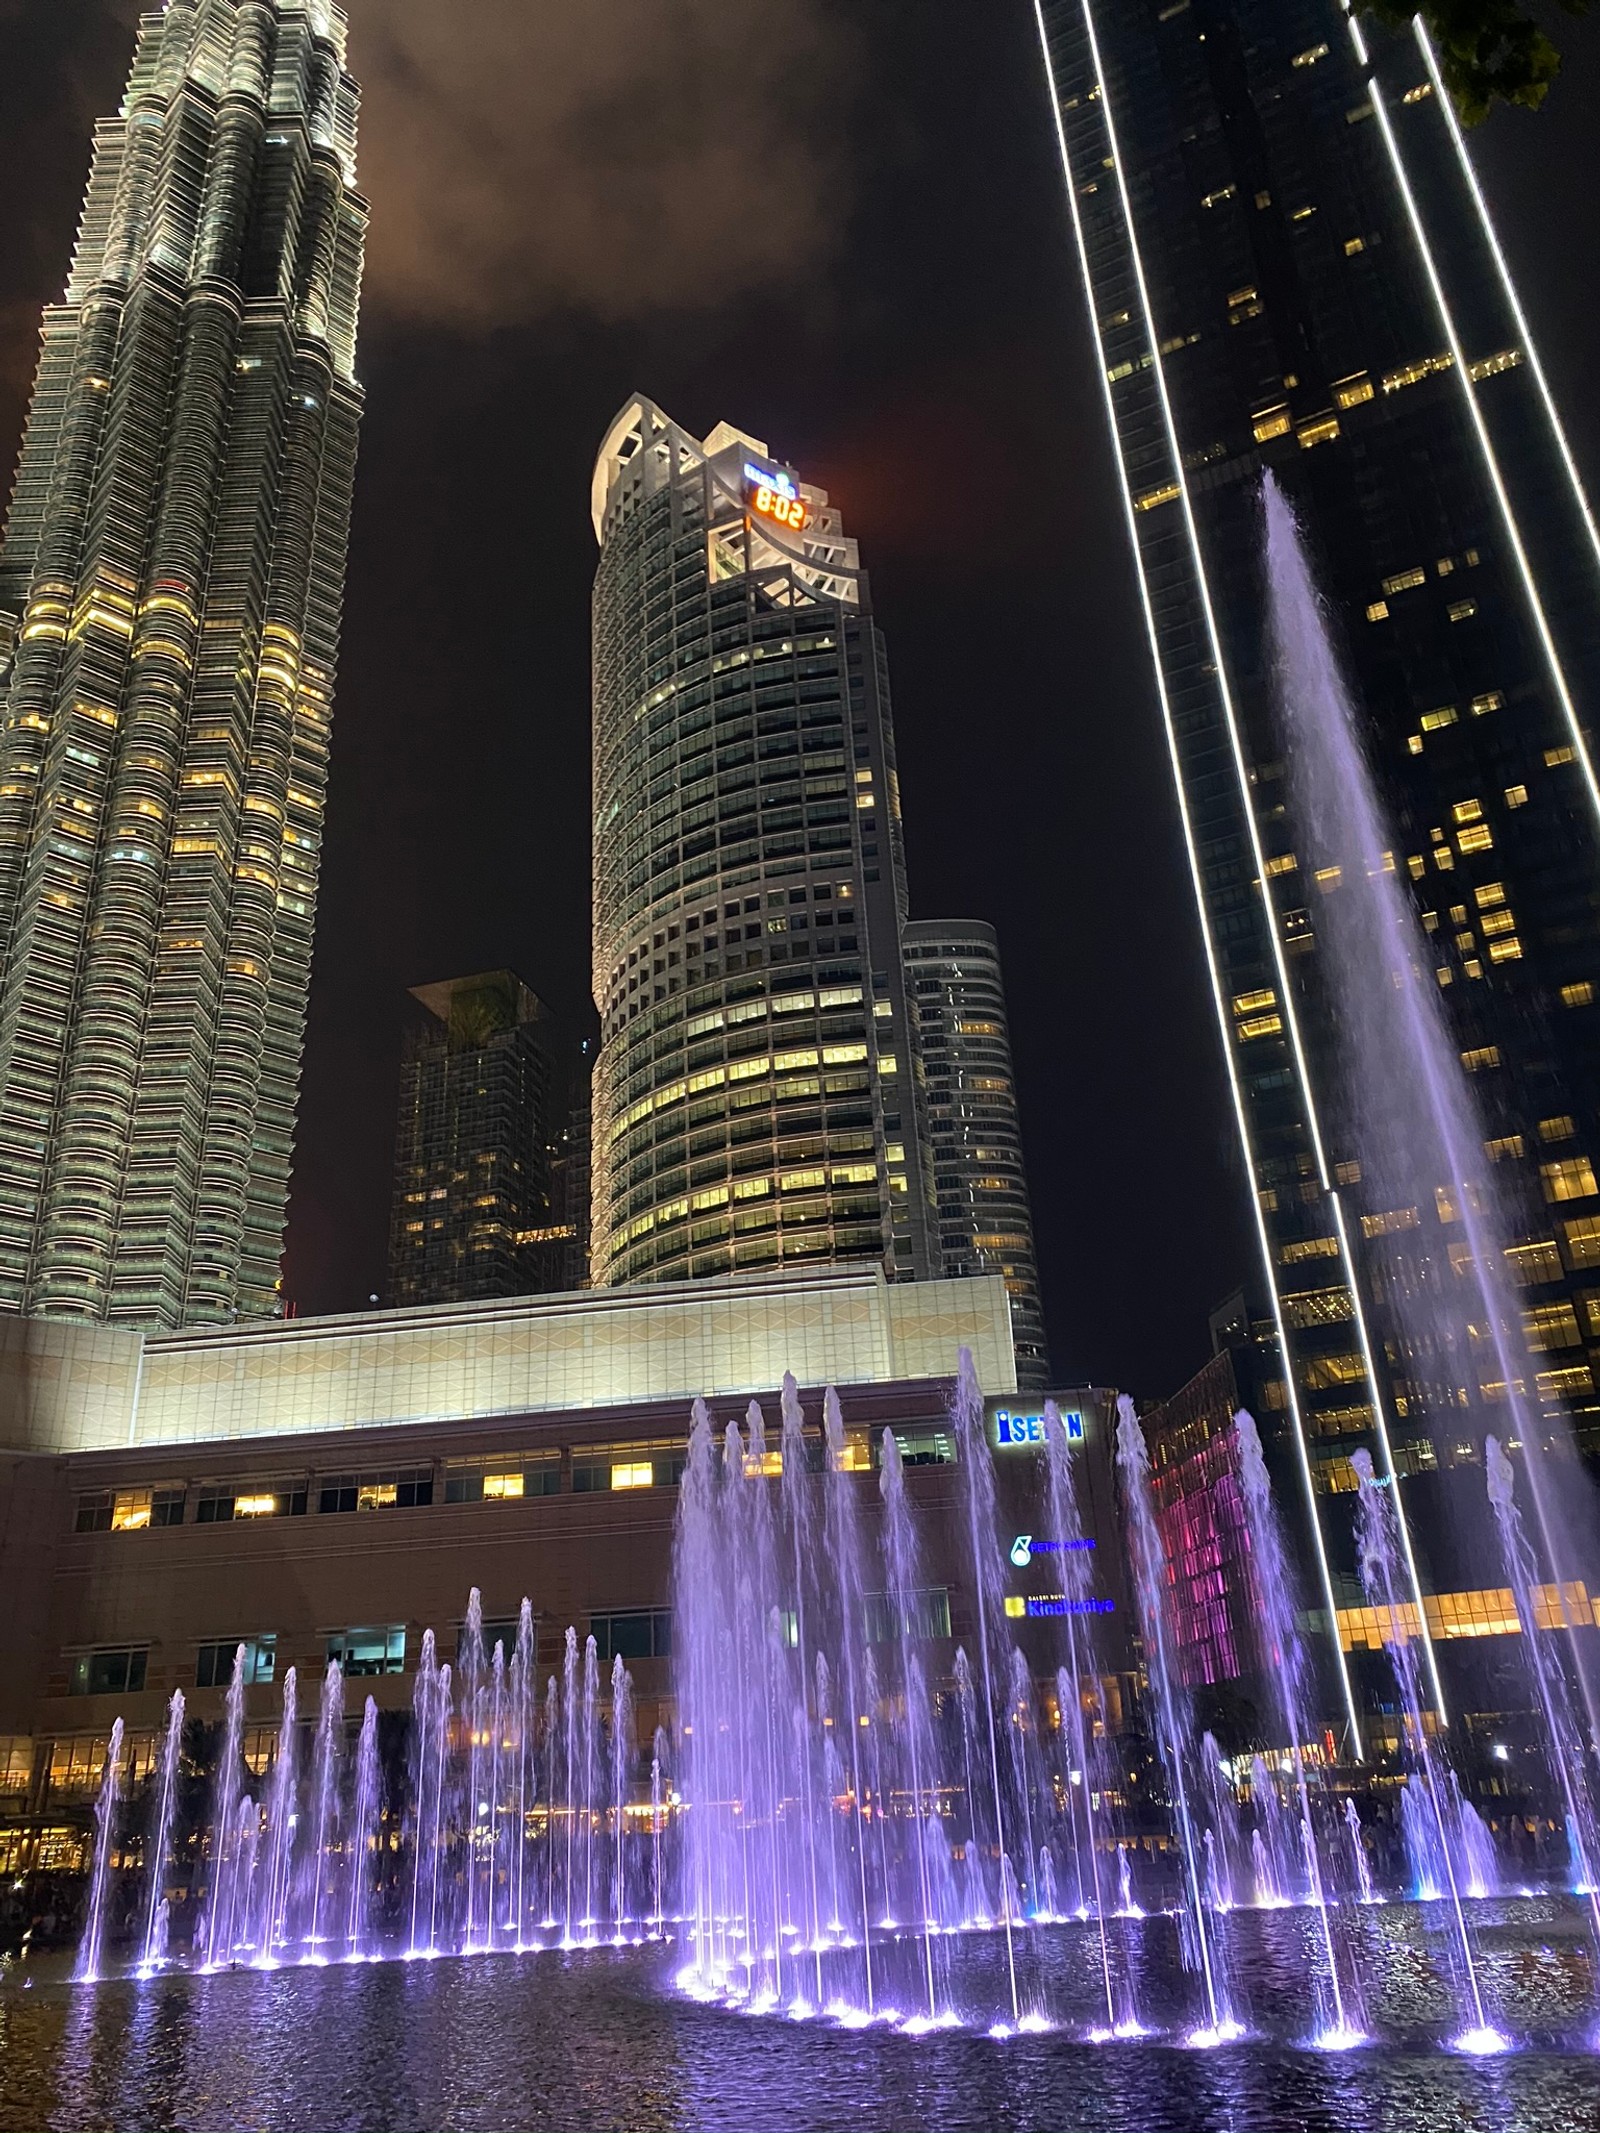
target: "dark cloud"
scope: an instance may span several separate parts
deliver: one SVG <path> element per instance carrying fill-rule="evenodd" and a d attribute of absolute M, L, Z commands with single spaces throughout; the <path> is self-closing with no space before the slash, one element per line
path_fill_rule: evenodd
<path fill-rule="evenodd" d="M 497 0 L 354 0 L 350 60 L 363 85 L 360 181 L 375 202 L 367 294 L 382 311 L 473 328 L 570 308 L 613 320 L 722 302 L 817 266 L 835 247 L 848 189 L 839 118 L 852 78 L 853 35 L 840 8 L 815 0 L 590 0 L 564 5 Z"/>

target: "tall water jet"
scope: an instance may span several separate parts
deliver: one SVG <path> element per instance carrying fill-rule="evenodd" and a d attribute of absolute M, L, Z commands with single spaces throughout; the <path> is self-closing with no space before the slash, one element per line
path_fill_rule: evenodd
<path fill-rule="evenodd" d="M 565 1777 L 564 1798 L 565 1818 L 564 1925 L 562 1944 L 568 1947 L 575 1945 L 574 1928 L 575 1869 L 580 1768 L 579 1654 L 575 1627 L 567 1626 L 563 1647 L 562 1704 Z"/>
<path fill-rule="evenodd" d="M 413 1696 L 413 1727 L 412 1750 L 413 1804 L 412 1882 L 409 1929 L 409 1953 L 415 1957 L 438 1952 L 440 1887 L 444 1869 L 446 1792 L 448 1775 L 451 1668 L 438 1664 L 435 1635 L 431 1628 L 423 1632 Z"/>
<path fill-rule="evenodd" d="M 786 1371 L 782 1382 L 780 1406 L 783 1511 L 791 1551 L 799 1702 L 794 1729 L 796 1791 L 804 1835 L 808 1916 L 805 1940 L 814 1953 L 816 1994 L 820 2003 L 822 1991 L 822 1937 L 817 1829 L 818 1807 L 810 1731 L 805 1718 L 812 1674 L 806 1603 L 806 1566 L 813 1560 L 812 1511 L 802 1409 L 794 1376 Z"/>
<path fill-rule="evenodd" d="M 860 1900 L 860 1914 L 866 2006 L 870 2013 L 875 2005 L 871 1916 L 868 1895 L 860 1736 L 863 1718 L 857 1653 L 865 1622 L 865 1603 L 853 1472 L 848 1462 L 842 1414 L 836 1389 L 829 1386 L 824 1396 L 825 1486 L 825 1546 L 839 1612 L 839 1650 L 842 1662 L 848 1738 L 851 1816 Z"/>
<path fill-rule="evenodd" d="M 1343 1112 L 1372 1208 L 1410 1212 L 1412 1223 L 1393 1232 L 1387 1298 L 1401 1337 L 1411 1423 L 1430 1412 L 1458 1434 L 1462 1405 L 1504 1404 L 1520 1446 L 1558 1612 L 1568 1632 L 1593 1623 L 1568 1608 L 1567 1585 L 1582 1573 L 1585 1542 L 1595 1523 L 1593 1495 L 1565 1427 L 1543 1415 L 1529 1391 L 1534 1379 L 1522 1335 L 1519 1301 L 1508 1284 L 1504 1246 L 1518 1225 L 1508 1220 L 1483 1155 L 1483 1129 L 1445 1016 L 1434 961 L 1411 904 L 1375 792 L 1357 706 L 1346 687 L 1291 507 L 1270 472 L 1263 477 L 1266 574 L 1270 625 L 1302 873 L 1325 888 L 1317 919 L 1318 960 L 1328 982 Z M 1569 1635 L 1568 1648 L 1593 1738 L 1600 1738 L 1600 1702 L 1585 1639 Z M 1420 1607 L 1421 1593 L 1402 1507 L 1395 1520 L 1410 1599 Z M 1428 1242 L 1435 1220 L 1457 1243 Z M 1379 1443 L 1392 1472 L 1380 1419 Z"/>
<path fill-rule="evenodd" d="M 613 1829 L 612 1918 L 616 1940 L 621 1943 L 628 1914 L 626 1863 L 627 1809 L 630 1790 L 634 1752 L 632 1680 L 619 1653 L 613 1659 L 611 1682 L 611 1814 Z"/>
<path fill-rule="evenodd" d="M 298 1753 L 297 1670 L 291 1665 L 284 1677 L 280 1726 L 266 1794 L 266 1845 L 259 1908 L 254 1925 L 253 1942 L 257 1962 L 271 1965 L 276 1959 L 275 1950 L 290 1939 L 294 1880 L 295 1839 L 298 1820 Z"/>
<path fill-rule="evenodd" d="M 593 1634 L 586 1637 L 584 1657 L 582 1757 L 583 1763 L 584 1849 L 584 1891 L 582 1924 L 586 1941 L 593 1938 L 596 1923 L 594 1879 L 599 1765 L 598 1744 L 600 1693 L 598 1646 Z"/>
<path fill-rule="evenodd" d="M 308 1952 L 316 1957 L 325 1938 L 331 1938 L 328 1921 L 335 1913 L 336 1896 L 327 1881 L 335 1863 L 341 1813 L 341 1766 L 344 1743 L 344 1691 L 342 1667 L 337 1660 L 329 1660 L 325 1671 L 314 1750 L 312 1780 L 312 1845 L 308 1868 L 310 1883 Z"/>
<path fill-rule="evenodd" d="M 95 1846 L 90 1878 L 86 1923 L 74 1975 L 80 1982 L 97 1982 L 102 1973 L 107 1899 L 113 1849 L 116 1843 L 118 1812 L 121 1794 L 124 1726 L 120 1717 L 113 1722 L 95 1814 Z"/>
<path fill-rule="evenodd" d="M 509 1757 L 506 1664 L 504 1641 L 496 1639 L 490 1664 L 490 1685 L 487 1698 L 489 1735 L 488 1766 L 488 1793 L 486 1801 L 473 1803 L 473 1814 L 488 1823 L 483 1846 L 486 1893 L 484 1910 L 487 1947 L 492 1951 L 496 1948 L 501 1882 L 502 1823 Z"/>
<path fill-rule="evenodd" d="M 935 1918 L 924 1824 L 926 1785 L 936 1770 L 931 1712 L 926 1685 L 914 1648 L 912 1610 L 919 1587 L 917 1545 L 905 1492 L 903 1464 L 898 1441 L 892 1429 L 883 1434 L 880 1491 L 884 1507 L 884 1537 L 889 1609 L 898 1655 L 906 1766 L 909 1775 L 914 1867 L 929 2021 L 938 2019 L 934 1942 Z"/>
<path fill-rule="evenodd" d="M 1521 1631 L 1521 1653 L 1543 1723 L 1542 1737 L 1551 1775 L 1562 1799 L 1570 1852 L 1571 1885 L 1588 1903 L 1596 1957 L 1600 1961 L 1600 1838 L 1595 1805 L 1595 1758 L 1600 1746 L 1579 1724 L 1562 1655 L 1540 1623 L 1535 1562 L 1516 1501 L 1514 1468 L 1497 1436 L 1485 1438 L 1486 1483 Z"/>
<path fill-rule="evenodd" d="M 484 1806 L 484 1769 L 487 1746 L 488 1718 L 484 1688 L 485 1661 L 481 1589 L 473 1585 L 469 1590 L 467 1609 L 458 1649 L 457 1674 L 461 1718 L 466 1734 L 465 1776 L 466 1790 L 466 1945 L 470 1950 L 485 1936 L 486 1921 L 481 1892 L 479 1824 Z"/>
<path fill-rule="evenodd" d="M 183 1691 L 173 1691 L 157 1767 L 155 1804 L 147 1858 L 147 1885 L 144 1926 L 139 1967 L 145 1975 L 153 1971 L 164 1958 L 168 1912 L 164 1893 L 180 1766 L 185 1707 Z"/>
<path fill-rule="evenodd" d="M 1081 1519 L 1071 1446 L 1057 1403 L 1045 1402 L 1046 1477 L 1052 1534 L 1057 1542 L 1068 1612 L 1064 1618 L 1067 1662 L 1057 1676 L 1058 1710 L 1068 1735 L 1071 1760 L 1066 1788 L 1078 1869 L 1080 1909 L 1087 1897 L 1093 1908 L 1108 2032 L 1128 2038 L 1143 2033 L 1126 1939 L 1115 1962 L 1107 1922 L 1110 1905 L 1103 1885 L 1101 1843 L 1111 1835 L 1097 1826 L 1097 1810 L 1103 1820 L 1110 1786 L 1104 1764 L 1105 1709 L 1101 1677 L 1089 1625 L 1093 1582 L 1089 1550 Z"/>
<path fill-rule="evenodd" d="M 1240 1408 L 1234 1421 L 1240 1476 L 1251 1536 L 1257 1619 L 1262 1635 L 1263 1655 L 1277 1685 L 1280 1713 L 1287 1735 L 1304 1862 L 1324 1966 L 1318 1981 L 1320 2043 L 1339 2046 L 1359 2040 L 1366 2025 L 1354 1963 L 1348 1954 L 1342 1970 L 1304 1754 L 1310 1704 L 1305 1654 L 1297 1629 L 1293 1581 L 1258 1429 L 1251 1414 Z"/>
<path fill-rule="evenodd" d="M 683 1907 L 687 1915 L 694 1978 L 707 1991 L 727 1989 L 735 1954 L 728 1933 L 737 1898 L 728 1881 L 728 1849 L 723 1828 L 734 1794 L 723 1715 L 722 1628 L 718 1590 L 720 1580 L 717 1460 L 709 1412 L 703 1400 L 694 1404 L 685 1471 L 680 1482 L 674 1562 L 675 1681 L 680 1732 L 692 1764 L 692 1796 L 697 1804 L 689 1823 Z M 570 1785 L 576 1757 L 576 1741 L 569 1712 L 567 1758 Z M 567 1674 L 572 1679 L 576 1650 L 569 1631 Z"/>
<path fill-rule="evenodd" d="M 651 1843 L 652 1865 L 652 1905 L 655 1933 L 659 1939 L 664 1929 L 664 1891 L 662 1845 L 665 1803 L 663 1753 L 665 1742 L 663 1731 L 657 1727 L 651 1765 Z"/>
<path fill-rule="evenodd" d="M 229 1958 L 237 1940 L 241 1897 L 249 1884 L 241 1877 L 239 1849 L 243 1727 L 245 1711 L 246 1646 L 241 1642 L 236 1648 L 226 1701 L 223 1739 L 213 1786 L 210 1821 L 210 1880 L 205 1918 L 199 1941 L 205 1963 L 210 1967 Z"/>
<path fill-rule="evenodd" d="M 1166 1603 L 1167 1565 L 1152 1503 L 1146 1443 L 1130 1398 L 1119 1396 L 1116 1457 L 1124 1483 L 1130 1557 L 1155 1716 L 1156 1743 L 1169 1788 L 1185 1883 L 1184 1950 L 1202 1980 L 1205 2019 L 1194 2040 L 1206 2044 L 1235 2038 L 1243 2033 L 1232 2006 L 1219 1913 L 1208 1914 L 1199 1832 L 1192 1809 L 1185 1750 L 1189 1729 L 1172 1663 Z"/>
<path fill-rule="evenodd" d="M 374 1697 L 366 1696 L 356 1752 L 354 1784 L 350 1820 L 350 1860 L 347 1880 L 344 1936 L 347 1955 L 356 1957 L 369 1951 L 373 1885 L 381 1840 L 382 1782 L 378 1743 L 378 1710 Z"/>
<path fill-rule="evenodd" d="M 994 1668 L 990 1639 L 997 1635 L 1003 1604 L 993 1468 L 986 1434 L 983 1398 L 969 1347 L 959 1349 L 958 1374 L 953 1413 L 963 1485 L 974 1590 L 978 1614 L 978 1637 L 984 1692 L 990 1785 L 1001 1870 L 1002 1911 L 1012 2018 L 1015 2023 L 1021 2015 L 1013 1924 L 1009 1905 L 1004 1900 L 1004 1872 L 1007 1853 L 996 1726 Z M 969 1789 L 968 1807 L 974 1845 L 978 1840 L 975 1801 Z"/>
<path fill-rule="evenodd" d="M 512 1905 L 515 1922 L 515 1945 L 522 1947 L 533 1899 L 529 1854 L 532 1837 L 530 1825 L 530 1782 L 537 1791 L 536 1693 L 536 1641 L 531 1600 L 525 1595 L 520 1605 L 516 1643 L 511 1670 L 511 1692 L 517 1751 L 516 1788 L 516 1841 L 512 1864 Z"/>
<path fill-rule="evenodd" d="M 1386 1500 L 1386 1485 L 1375 1476 L 1370 1455 L 1358 1449 L 1352 1461 L 1358 1480 L 1357 1540 L 1361 1575 L 1370 1604 L 1379 1611 L 1401 1705 L 1404 1750 L 1410 1767 L 1406 1799 L 1414 1799 L 1436 1841 L 1457 1962 L 1457 1985 L 1468 2026 L 1455 2041 L 1459 2048 L 1478 2055 L 1503 2049 L 1506 2040 L 1488 2016 L 1452 1849 L 1449 1811 L 1455 1792 L 1448 1773 L 1441 1771 L 1423 1720 L 1421 1689 L 1403 1595 L 1398 1519 Z M 1419 1789 L 1413 1796 L 1411 1779 Z"/>

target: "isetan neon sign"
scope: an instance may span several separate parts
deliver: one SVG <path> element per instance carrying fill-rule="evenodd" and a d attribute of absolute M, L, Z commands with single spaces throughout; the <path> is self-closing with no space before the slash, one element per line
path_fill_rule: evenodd
<path fill-rule="evenodd" d="M 999 1446 L 1043 1446 L 1046 1441 L 1044 1410 L 1020 1413 L 1001 1408 L 995 1413 L 996 1440 Z M 1083 1441 L 1085 1434 L 1083 1415 L 1079 1411 L 1069 1410 L 1062 1413 L 1061 1419 L 1068 1441 Z"/>
<path fill-rule="evenodd" d="M 770 471 L 748 462 L 744 464 L 745 498 L 751 510 L 794 531 L 802 531 L 809 521 L 809 515 L 792 478 L 782 470 Z"/>

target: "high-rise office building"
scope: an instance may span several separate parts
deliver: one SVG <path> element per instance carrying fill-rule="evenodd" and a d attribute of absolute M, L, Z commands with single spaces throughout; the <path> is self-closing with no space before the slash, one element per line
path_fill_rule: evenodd
<path fill-rule="evenodd" d="M 353 186 L 358 89 L 345 71 L 345 16 L 327 0 L 174 0 L 143 19 L 122 111 L 101 124 L 65 299 L 45 310 L 42 355 L 0 560 L 0 600 L 14 652 L 0 667 L 0 1308 L 171 1325 L 276 1314 L 323 824 L 331 703 L 361 395 L 353 366 L 366 208 Z"/>
<path fill-rule="evenodd" d="M 1030 1203 L 1023 1160 L 1017 1097 L 998 945 L 993 927 L 981 921 L 911 921 L 903 931 L 908 983 L 920 1039 L 928 1101 L 928 1127 L 941 1271 L 947 1276 L 1001 1272 L 1010 1298 L 1019 1391 L 1043 1391 L 1049 1378 Z"/>
<path fill-rule="evenodd" d="M 592 517 L 601 552 L 594 597 L 594 997 L 603 1019 L 593 1104 L 593 1278 L 597 1284 L 686 1278 L 821 1259 L 881 1259 L 901 1277 L 935 1271 L 916 1030 L 908 1015 L 901 939 L 906 913 L 905 870 L 885 657 L 856 550 L 827 499 L 754 439 L 721 424 L 702 442 L 638 397 L 611 424 L 595 466 Z"/>
<path fill-rule="evenodd" d="M 1440 1002 L 1479 1101 L 1488 1156 L 1518 1229 L 1509 1253 L 1539 1402 L 1571 1411 L 1580 1441 L 1600 1447 L 1600 895 L 1600 794 L 1582 714 L 1600 702 L 1600 545 L 1501 249 L 1425 34 L 1379 31 L 1326 0 L 1038 0 L 1081 264 L 1216 997 L 1283 1357 L 1275 1442 L 1292 1500 L 1311 1505 L 1325 1618 L 1351 1597 L 1351 1455 L 1364 1446 L 1392 1465 L 1424 1585 L 1448 1586 L 1446 1527 L 1458 1485 L 1480 1502 L 1482 1434 L 1506 1424 L 1505 1380 L 1478 1328 L 1444 1361 L 1409 1350 L 1394 1299 L 1472 1276 L 1448 1191 L 1386 1207 L 1343 1137 L 1318 950 L 1319 906 L 1340 884 L 1311 874 L 1272 701 L 1261 534 L 1263 469 L 1292 498 L 1328 603 L 1398 847 L 1393 855 L 1431 949 Z"/>
<path fill-rule="evenodd" d="M 584 1286 L 588 1212 L 586 1189 L 587 1044 L 571 1045 L 537 996 L 510 972 L 500 970 L 413 989 L 428 1019 L 410 1033 L 402 1063 L 389 1255 L 389 1302 L 407 1306 L 551 1292 Z"/>

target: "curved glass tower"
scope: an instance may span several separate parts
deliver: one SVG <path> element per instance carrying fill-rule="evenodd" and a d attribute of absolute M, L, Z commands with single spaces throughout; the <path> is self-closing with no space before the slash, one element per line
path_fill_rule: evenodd
<path fill-rule="evenodd" d="M 596 1284 L 689 1278 L 780 1264 L 880 1257 L 903 1278 L 935 1272 L 917 1036 L 908 1019 L 901 945 L 907 902 L 885 658 L 856 551 L 826 499 L 755 441 L 721 424 L 702 442 L 638 397 L 615 418 L 595 466 L 592 513 L 601 554 L 594 595 L 594 993 L 603 1028 L 594 1080 L 593 1275 Z"/>
<path fill-rule="evenodd" d="M 174 0 L 143 19 L 123 109 L 101 125 L 65 300 L 46 309 L 40 366 L 0 559 L 0 1308 L 171 1325 L 275 1314 L 317 891 L 333 680 L 361 397 L 353 366 L 366 207 L 353 188 L 357 90 L 345 70 L 345 16 L 327 0 Z"/>

